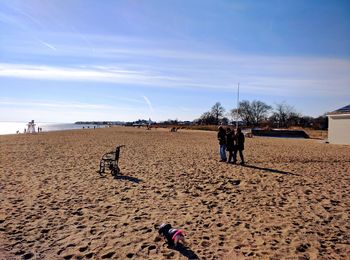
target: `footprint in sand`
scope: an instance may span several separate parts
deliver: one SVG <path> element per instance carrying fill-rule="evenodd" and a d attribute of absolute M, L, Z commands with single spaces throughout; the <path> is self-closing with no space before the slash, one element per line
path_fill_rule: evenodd
<path fill-rule="evenodd" d="M 112 251 L 113 252 L 109 252 L 101 256 L 103 257 L 100 258 L 105 259 L 110 258 L 116 253 Z"/>
<path fill-rule="evenodd" d="M 95 235 L 97 232 L 96 227 L 92 226 L 94 227 L 91 227 L 90 232 L 90 234 Z"/>
<path fill-rule="evenodd" d="M 147 252 L 148 250 L 148 254 L 152 254 L 157 251 L 157 249 L 156 245 L 151 245 L 149 246 Z"/>
<path fill-rule="evenodd" d="M 222 241 L 226 240 L 225 239 L 225 235 L 224 234 L 220 234 L 222 235 L 219 235 L 219 239 Z"/>
<path fill-rule="evenodd" d="M 85 258 L 90 259 L 94 257 L 95 255 L 95 253 L 93 252 L 89 252 L 91 253 L 87 253 L 85 256 Z"/>
<path fill-rule="evenodd" d="M 85 247 L 80 247 L 79 250 L 81 252 L 85 252 L 88 248 L 88 246 L 83 246 Z"/>
<path fill-rule="evenodd" d="M 305 252 L 310 246 L 310 244 L 308 243 L 304 243 L 306 244 L 299 244 L 301 245 L 297 246 L 296 251 L 299 252 Z"/>

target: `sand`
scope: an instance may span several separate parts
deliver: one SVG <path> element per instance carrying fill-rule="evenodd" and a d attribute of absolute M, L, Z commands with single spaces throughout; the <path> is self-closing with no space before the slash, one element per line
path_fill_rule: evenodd
<path fill-rule="evenodd" d="M 117 127 L 105 129 L 91 129 L 24 135 L 0 136 L 1 151 L 0 198 L 0 259 L 163 259 L 185 259 L 197 257 L 203 259 L 349 259 L 350 251 L 350 146 L 325 144 L 317 140 L 257 138 L 247 139 L 245 154 L 248 166 L 231 165 L 219 162 L 218 146 L 215 132 L 182 130 L 174 134 L 165 129 L 151 130 Z M 114 180 L 111 175 L 101 178 L 97 172 L 100 156 L 118 144 L 126 144 L 121 153 L 120 165 L 123 177 Z M 158 237 L 153 225 L 168 222 L 185 230 L 188 246 L 177 250 L 169 248 Z"/>

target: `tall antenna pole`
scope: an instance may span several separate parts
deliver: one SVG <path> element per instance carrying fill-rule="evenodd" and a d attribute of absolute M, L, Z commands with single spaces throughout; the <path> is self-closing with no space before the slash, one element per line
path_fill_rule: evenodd
<path fill-rule="evenodd" d="M 237 108 L 236 113 L 237 111 L 236 126 L 236 130 L 238 128 L 238 124 L 239 114 L 239 87 L 240 83 L 238 81 L 238 87 L 237 92 L 238 90 L 237 95 Z"/>

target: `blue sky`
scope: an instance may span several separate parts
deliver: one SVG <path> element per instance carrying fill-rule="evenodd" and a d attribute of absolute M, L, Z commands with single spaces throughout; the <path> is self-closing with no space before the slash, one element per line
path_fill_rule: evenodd
<path fill-rule="evenodd" d="M 108 1 L 66 0 L 34 1 L 0 0 L 0 121 L 27 121 L 32 119 L 49 122 L 72 122 L 80 120 L 135 120 L 141 118 L 156 120 L 178 119 L 191 120 L 198 117 L 219 100 L 227 111 L 236 106 L 237 83 L 240 82 L 240 99 L 264 101 L 272 106 L 283 101 L 294 106 L 297 111 L 305 115 L 317 116 L 349 104 L 350 100 L 350 1 L 316 1 L 289 0 L 274 1 L 140 0 Z"/>

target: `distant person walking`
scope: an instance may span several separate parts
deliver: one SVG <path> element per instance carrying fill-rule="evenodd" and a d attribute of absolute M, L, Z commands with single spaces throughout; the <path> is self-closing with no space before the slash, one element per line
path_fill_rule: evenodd
<path fill-rule="evenodd" d="M 233 161 L 231 162 L 231 159 L 232 161 L 234 157 L 233 156 L 234 150 L 236 149 L 235 140 L 235 134 L 234 130 L 230 130 L 232 129 L 228 127 L 226 131 L 226 149 L 228 152 L 229 156 L 227 162 L 227 163 L 233 163 Z"/>
<path fill-rule="evenodd" d="M 243 165 L 245 164 L 243 153 L 244 147 L 245 138 L 243 132 L 242 134 L 241 128 L 237 128 L 237 132 L 235 136 L 236 145 L 237 149 L 235 149 L 233 158 L 233 162 L 236 163 L 237 159 L 237 151 L 238 151 L 240 156 L 241 162 L 240 164 Z"/>
<path fill-rule="evenodd" d="M 220 162 L 225 162 L 227 161 L 226 152 L 226 134 L 225 129 L 221 126 L 219 126 L 218 131 L 217 137 L 219 141 L 220 149 Z"/>

